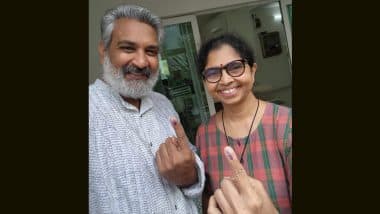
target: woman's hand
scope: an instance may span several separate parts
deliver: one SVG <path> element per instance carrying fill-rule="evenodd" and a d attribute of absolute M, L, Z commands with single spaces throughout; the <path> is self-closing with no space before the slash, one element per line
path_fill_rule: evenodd
<path fill-rule="evenodd" d="M 250 214 L 254 213 L 261 214 L 271 214 L 278 213 L 264 187 L 260 181 L 254 178 L 248 176 L 242 165 L 239 162 L 235 153 L 231 147 L 227 146 L 224 150 L 226 158 L 233 172 L 232 176 L 223 178 L 220 187 L 215 191 L 213 196 L 210 198 L 207 212 L 210 214 Z"/>

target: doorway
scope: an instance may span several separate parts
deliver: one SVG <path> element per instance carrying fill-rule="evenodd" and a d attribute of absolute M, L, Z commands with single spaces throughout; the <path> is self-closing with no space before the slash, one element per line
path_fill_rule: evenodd
<path fill-rule="evenodd" d="M 196 66 L 196 57 L 199 46 L 199 34 L 195 16 L 184 16 L 177 18 L 167 19 L 163 21 L 164 27 L 164 40 L 161 45 L 159 58 L 160 68 L 160 78 L 155 87 L 154 90 L 166 95 L 170 99 L 179 115 L 182 124 L 191 143 L 195 144 L 195 137 L 198 126 L 203 122 L 206 122 L 211 114 L 215 113 L 214 105 L 212 99 L 204 89 L 201 76 L 198 74 Z"/>

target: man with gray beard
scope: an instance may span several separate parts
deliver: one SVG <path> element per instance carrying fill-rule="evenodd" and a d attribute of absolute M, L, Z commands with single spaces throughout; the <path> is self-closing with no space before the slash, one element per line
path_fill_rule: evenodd
<path fill-rule="evenodd" d="M 159 43 L 162 39 L 162 30 L 159 18 L 146 9 L 141 7 L 128 5 L 121 5 L 106 12 L 102 19 L 101 28 L 101 40 L 98 47 L 100 61 L 103 66 L 103 79 L 97 79 L 89 88 L 89 208 L 91 213 L 199 213 L 193 200 L 201 195 L 205 181 L 203 164 L 195 152 L 195 147 L 189 143 L 178 116 L 169 100 L 164 95 L 151 91 L 158 78 L 158 61 Z"/>

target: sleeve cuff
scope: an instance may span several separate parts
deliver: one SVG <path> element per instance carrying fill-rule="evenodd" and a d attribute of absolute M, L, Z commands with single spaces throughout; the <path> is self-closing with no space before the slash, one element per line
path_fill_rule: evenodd
<path fill-rule="evenodd" d="M 205 180 L 204 166 L 202 161 L 200 159 L 196 153 L 195 154 L 196 166 L 198 177 L 198 182 L 188 187 L 184 188 L 182 188 L 184 195 L 190 198 L 195 198 L 201 196 L 204 188 Z"/>

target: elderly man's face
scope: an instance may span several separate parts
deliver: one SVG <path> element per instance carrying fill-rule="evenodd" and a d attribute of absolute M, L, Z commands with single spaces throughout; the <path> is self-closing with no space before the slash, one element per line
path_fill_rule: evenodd
<path fill-rule="evenodd" d="M 112 33 L 111 43 L 107 51 L 102 43 L 99 47 L 99 51 L 104 70 L 104 79 L 121 94 L 127 97 L 136 98 L 140 98 L 145 95 L 151 90 L 158 78 L 158 55 L 159 47 L 157 35 L 154 29 L 149 25 L 132 19 L 122 18 L 115 21 L 114 25 L 114 29 Z M 151 72 L 150 76 L 142 73 L 130 72 L 123 73 L 122 67 L 126 70 L 146 69 Z"/>

